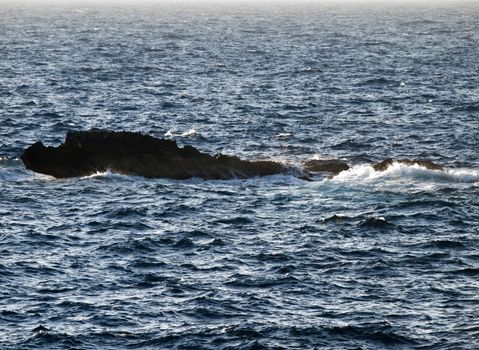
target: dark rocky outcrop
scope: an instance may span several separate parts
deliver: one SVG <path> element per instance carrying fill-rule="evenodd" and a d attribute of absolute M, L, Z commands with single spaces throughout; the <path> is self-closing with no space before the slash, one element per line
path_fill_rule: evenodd
<path fill-rule="evenodd" d="M 381 162 L 374 165 L 373 164 L 373 168 L 377 171 L 385 171 L 388 167 L 394 163 L 398 163 L 410 166 L 413 165 L 418 165 L 426 168 L 432 170 L 443 170 L 443 167 L 428 160 L 417 160 L 401 159 L 397 159 L 387 158 Z"/>
<path fill-rule="evenodd" d="M 20 157 L 28 169 L 59 178 L 86 176 L 99 172 L 103 172 L 109 169 L 117 173 L 150 177 L 162 177 L 176 179 L 187 179 L 193 177 L 212 179 L 247 178 L 251 177 L 270 175 L 280 173 L 286 170 L 282 164 L 271 161 L 246 161 L 234 156 L 219 155 L 213 156 L 201 152 L 190 146 L 179 148 L 175 141 L 158 139 L 151 136 L 133 132 L 115 132 L 98 130 L 79 132 L 68 132 L 64 143 L 57 147 L 47 147 L 38 142 L 27 148 Z"/>
<path fill-rule="evenodd" d="M 350 168 L 349 165 L 342 161 L 334 159 L 324 160 L 313 159 L 304 161 L 303 166 L 306 171 L 313 172 L 325 172 L 330 173 L 335 175 Z"/>
<path fill-rule="evenodd" d="M 133 132 L 116 132 L 99 130 L 68 132 L 64 143 L 57 147 L 45 146 L 39 141 L 26 149 L 20 157 L 27 168 L 36 172 L 62 178 L 87 176 L 99 172 L 110 170 L 117 173 L 147 177 L 160 177 L 176 179 L 186 179 L 194 177 L 206 179 L 219 179 L 246 178 L 284 173 L 290 174 L 305 180 L 311 180 L 311 173 L 328 173 L 335 175 L 350 168 L 345 162 L 336 159 L 324 160 L 308 160 L 303 163 L 303 169 L 288 167 L 280 163 L 271 161 L 246 161 L 234 156 L 230 156 L 219 154 L 213 156 L 202 152 L 191 146 L 179 147 L 175 141 L 160 139 L 151 136 Z M 377 171 L 384 171 L 395 162 L 407 165 L 419 165 L 431 170 L 443 170 L 442 166 L 426 160 L 393 159 L 389 158 L 372 166 Z"/>

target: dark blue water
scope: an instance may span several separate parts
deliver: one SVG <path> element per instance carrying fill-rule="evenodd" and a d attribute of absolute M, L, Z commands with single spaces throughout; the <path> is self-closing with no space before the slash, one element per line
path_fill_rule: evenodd
<path fill-rule="evenodd" d="M 27 4 L 12 1 L 0 4 L 0 349 L 479 349 L 479 6 L 475 3 L 415 5 L 238 4 L 66 5 Z M 308 182 L 286 175 L 227 181 L 148 179 L 106 173 L 84 178 L 57 180 L 25 170 L 18 157 L 23 149 L 39 139 L 52 146 L 61 143 L 67 130 L 88 130 L 92 127 L 143 132 L 193 145 L 205 152 L 235 154 L 247 159 L 270 159 L 296 164 L 311 158 L 342 158 L 354 167 L 349 172 Z M 434 171 L 415 166 L 396 165 L 384 172 L 375 172 L 369 164 L 387 157 L 426 158 L 444 165 L 445 171 Z"/>

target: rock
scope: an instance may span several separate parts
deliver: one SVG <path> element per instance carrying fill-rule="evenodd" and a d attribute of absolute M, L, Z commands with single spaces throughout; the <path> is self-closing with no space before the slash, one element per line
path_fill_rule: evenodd
<path fill-rule="evenodd" d="M 137 175 L 147 177 L 160 177 L 176 179 L 187 179 L 193 177 L 197 177 L 205 179 L 220 179 L 245 178 L 277 174 L 286 170 L 282 164 L 271 161 L 246 161 L 234 156 L 228 156 L 220 154 L 213 156 L 201 152 L 192 146 L 178 147 L 175 141 L 159 139 L 136 132 L 115 132 L 100 130 L 68 132 L 64 143 L 57 147 L 46 147 L 40 142 L 35 143 L 24 151 L 21 158 L 27 168 L 34 171 L 60 178 L 87 176 L 99 172 L 104 172 L 109 169 L 114 172 L 130 175 Z"/>
<path fill-rule="evenodd" d="M 338 174 L 341 172 L 350 169 L 349 165 L 342 161 L 333 159 L 327 160 L 321 160 L 314 159 L 303 162 L 303 164 L 305 171 L 316 172 L 326 172 L 334 174 Z"/>
<path fill-rule="evenodd" d="M 49 331 L 51 330 L 47 328 L 40 324 L 40 325 L 31 330 L 32 332 L 39 333 L 44 333 Z"/>
<path fill-rule="evenodd" d="M 384 171 L 391 165 L 396 162 L 397 163 L 408 165 L 418 165 L 426 168 L 432 170 L 443 170 L 443 167 L 428 160 L 418 160 L 400 159 L 396 160 L 391 158 L 387 158 L 381 162 L 374 165 L 373 164 L 373 168 L 377 171 Z"/>

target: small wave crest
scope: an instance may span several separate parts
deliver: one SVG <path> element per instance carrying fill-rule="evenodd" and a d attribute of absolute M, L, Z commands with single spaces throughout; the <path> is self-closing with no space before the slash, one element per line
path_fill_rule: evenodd
<path fill-rule="evenodd" d="M 360 227 L 369 228 L 388 228 L 396 226 L 387 220 L 383 217 L 379 216 L 362 216 L 364 215 L 356 216 L 349 216 L 341 214 L 334 214 L 328 217 L 322 218 L 320 222 L 323 224 L 346 225 L 356 224 Z"/>
<path fill-rule="evenodd" d="M 107 171 L 102 172 L 98 171 L 95 173 L 81 177 L 79 178 L 82 179 L 102 179 L 121 180 L 133 180 L 131 181 L 143 180 L 147 178 L 137 175 L 128 175 L 115 172 L 110 169 L 105 170 Z"/>
<path fill-rule="evenodd" d="M 196 129 L 192 128 L 182 133 L 180 136 L 185 137 L 189 137 L 194 136 L 198 133 Z"/>
<path fill-rule="evenodd" d="M 178 137 L 182 137 L 186 138 L 193 137 L 200 135 L 196 128 L 189 128 L 191 129 L 182 132 L 178 132 L 172 129 L 168 130 L 164 135 L 164 137 L 171 138 Z"/>
<path fill-rule="evenodd" d="M 378 181 L 405 181 L 413 183 L 421 182 L 444 183 L 462 183 L 471 184 L 479 182 L 479 169 L 467 169 L 463 168 L 439 170 L 431 170 L 416 164 L 414 165 L 407 165 L 398 163 L 394 163 L 384 171 L 377 171 L 370 165 L 357 165 L 346 171 L 340 173 L 331 179 L 326 181 L 331 181 L 345 183 L 374 183 Z"/>
<path fill-rule="evenodd" d="M 98 171 L 95 173 L 81 177 L 81 179 L 101 178 L 111 177 L 122 176 L 113 172 L 109 169 L 105 170 L 107 171 L 102 172 Z"/>

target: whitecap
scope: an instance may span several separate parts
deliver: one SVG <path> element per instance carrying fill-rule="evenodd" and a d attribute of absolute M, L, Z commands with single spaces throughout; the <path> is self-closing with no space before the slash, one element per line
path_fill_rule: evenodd
<path fill-rule="evenodd" d="M 282 139 L 286 139 L 290 138 L 292 134 L 290 133 L 279 133 L 277 136 L 277 138 Z"/>

